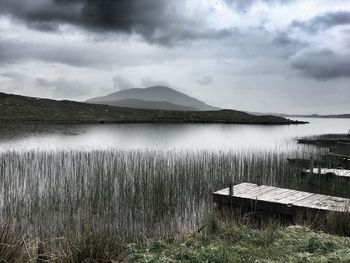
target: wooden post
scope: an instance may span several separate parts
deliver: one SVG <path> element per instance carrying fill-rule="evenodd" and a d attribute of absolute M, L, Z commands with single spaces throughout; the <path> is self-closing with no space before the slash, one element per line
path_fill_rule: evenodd
<path fill-rule="evenodd" d="M 262 180 L 261 176 L 258 176 L 257 181 L 256 185 L 257 183 L 257 187 L 258 186 L 262 185 Z"/>
<path fill-rule="evenodd" d="M 322 187 L 322 183 L 321 168 L 321 164 L 318 163 L 317 165 L 318 169 L 318 177 L 317 175 L 318 179 L 318 190 L 321 191 Z"/>
<path fill-rule="evenodd" d="M 233 183 L 230 183 L 229 188 L 229 196 L 233 196 L 234 194 Z"/>
<path fill-rule="evenodd" d="M 310 174 L 313 175 L 314 161 L 314 157 L 311 157 L 310 164 Z"/>

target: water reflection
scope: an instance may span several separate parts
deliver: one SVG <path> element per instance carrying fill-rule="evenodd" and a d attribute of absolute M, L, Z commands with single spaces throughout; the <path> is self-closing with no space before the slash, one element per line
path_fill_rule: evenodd
<path fill-rule="evenodd" d="M 9 125 L 0 127 L 0 149 L 5 150 L 20 150 L 37 149 L 41 150 L 79 149 L 132 149 L 184 149 L 207 150 L 229 150 L 241 148 L 278 149 L 284 149 L 288 147 L 295 147 L 295 143 L 288 143 L 291 138 L 328 133 L 346 133 L 350 127 L 350 119 L 303 119 L 311 123 L 306 125 L 272 126 L 250 125 L 204 124 L 140 124 L 106 125 L 33 125 L 29 126 Z"/>

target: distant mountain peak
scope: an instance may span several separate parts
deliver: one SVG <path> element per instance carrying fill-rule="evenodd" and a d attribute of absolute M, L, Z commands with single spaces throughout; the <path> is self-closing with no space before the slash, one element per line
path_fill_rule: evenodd
<path fill-rule="evenodd" d="M 141 108 L 146 105 L 145 102 L 154 102 L 157 107 L 161 107 L 158 109 L 169 110 L 174 110 L 174 108 L 181 110 L 195 109 L 203 111 L 208 111 L 219 110 L 219 108 L 209 105 L 202 101 L 171 88 L 166 86 L 159 85 L 143 88 L 136 88 L 123 90 L 109 94 L 105 96 L 98 97 L 87 100 L 88 103 L 103 104 L 117 106 L 121 103 L 125 107 Z M 128 101 L 133 102 L 129 104 L 131 105 L 126 104 Z M 136 102 L 139 101 L 139 104 Z"/>

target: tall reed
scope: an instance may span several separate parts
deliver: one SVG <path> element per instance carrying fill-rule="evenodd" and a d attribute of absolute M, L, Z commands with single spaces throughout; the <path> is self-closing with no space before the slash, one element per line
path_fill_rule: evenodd
<path fill-rule="evenodd" d="M 170 235 L 184 229 L 196 229 L 202 222 L 204 217 L 212 207 L 212 192 L 225 187 L 231 182 L 257 182 L 275 186 L 296 188 L 298 184 L 296 175 L 301 171 L 287 165 L 287 159 L 291 154 L 272 150 L 268 151 L 244 150 L 224 152 L 170 150 L 166 151 L 152 150 L 131 150 L 83 151 L 68 150 L 64 151 L 6 151 L 0 153 L 0 220 L 5 221 L 11 218 L 14 225 L 25 226 L 28 234 L 35 236 L 61 236 L 67 233 L 84 232 L 88 226 L 93 228 L 96 235 L 107 233 L 122 242 L 135 242 L 149 237 Z M 311 153 L 307 151 L 292 153 L 300 157 Z"/>

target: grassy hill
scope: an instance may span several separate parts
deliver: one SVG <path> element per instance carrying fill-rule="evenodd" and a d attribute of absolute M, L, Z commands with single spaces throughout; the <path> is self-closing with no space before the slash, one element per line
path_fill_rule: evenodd
<path fill-rule="evenodd" d="M 62 123 L 231 123 L 254 124 L 298 124 L 299 122 L 289 120 L 284 118 L 271 116 L 256 116 L 239 111 L 230 110 L 210 111 L 180 111 L 158 110 L 151 110 L 127 108 L 84 103 L 64 100 L 60 101 L 0 93 L 0 122 L 39 122 Z"/>

